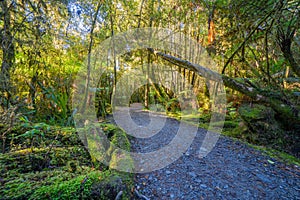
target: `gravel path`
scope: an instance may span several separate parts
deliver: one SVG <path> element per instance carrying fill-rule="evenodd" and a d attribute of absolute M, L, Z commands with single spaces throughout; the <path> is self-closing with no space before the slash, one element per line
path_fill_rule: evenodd
<path fill-rule="evenodd" d="M 300 168 L 296 166 L 287 166 L 261 154 L 261 152 L 251 148 L 244 144 L 222 136 L 219 139 L 214 149 L 205 158 L 199 159 L 197 153 L 206 133 L 205 129 L 198 129 L 197 134 L 192 144 L 186 152 L 176 161 L 164 168 L 148 173 L 136 174 L 135 179 L 135 186 L 139 193 L 151 199 L 241 199 L 300 199 Z M 137 138 L 131 139 L 132 147 L 132 151 L 144 153 L 154 151 L 163 147 L 169 143 L 174 137 L 178 129 L 180 122 L 174 119 L 157 116 L 166 122 L 160 132 L 149 138 Z M 132 120 L 140 126 L 146 126 L 150 123 L 149 113 L 138 109 L 132 109 L 130 113 Z"/>

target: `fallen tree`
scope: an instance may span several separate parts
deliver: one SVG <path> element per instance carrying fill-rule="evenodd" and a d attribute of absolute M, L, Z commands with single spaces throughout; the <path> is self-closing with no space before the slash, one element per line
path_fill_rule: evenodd
<path fill-rule="evenodd" d="M 199 65 L 168 54 L 157 51 L 151 48 L 147 49 L 157 56 L 177 66 L 185 68 L 191 70 L 195 72 L 202 77 L 204 77 L 213 81 L 218 81 L 222 80 L 225 86 L 241 93 L 251 98 L 255 101 L 271 107 L 277 114 L 280 119 L 283 120 L 289 124 L 292 123 L 300 123 L 299 108 L 291 102 L 288 97 L 277 92 L 266 90 L 256 87 L 251 82 L 246 79 L 241 79 L 244 81 L 240 81 L 225 75 L 221 74 Z"/>

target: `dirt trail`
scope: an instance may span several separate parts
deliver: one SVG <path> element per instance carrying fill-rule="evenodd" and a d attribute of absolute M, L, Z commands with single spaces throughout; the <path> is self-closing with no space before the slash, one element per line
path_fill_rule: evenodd
<path fill-rule="evenodd" d="M 287 166 L 261 154 L 262 153 L 244 144 L 223 136 L 220 137 L 214 149 L 204 158 L 198 159 L 198 151 L 207 131 L 203 129 L 198 129 L 197 134 L 188 150 L 182 154 L 180 158 L 166 167 L 152 172 L 141 174 L 136 174 L 135 179 L 135 186 L 138 191 L 150 199 L 240 199 L 300 199 L 300 168 L 296 166 Z M 176 120 L 162 116 L 156 115 L 156 119 L 165 120 L 163 128 L 156 134 L 149 138 L 135 138 L 131 140 L 132 146 L 132 151 L 142 153 L 155 151 L 169 144 L 175 136 L 179 128 L 180 122 Z M 150 122 L 149 113 L 141 110 L 141 107 L 135 105 L 130 110 L 131 119 L 140 126 L 147 126 Z"/>

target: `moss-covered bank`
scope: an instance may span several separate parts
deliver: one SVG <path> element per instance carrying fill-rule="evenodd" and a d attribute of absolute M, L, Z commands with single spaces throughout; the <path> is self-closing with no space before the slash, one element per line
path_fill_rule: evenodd
<path fill-rule="evenodd" d="M 123 157 L 120 159 L 115 155 L 118 153 L 116 148 L 109 147 L 106 153 L 108 156 L 109 165 L 107 166 L 95 159 L 84 146 L 79 138 L 78 134 L 74 128 L 66 127 L 56 127 L 45 124 L 31 124 L 30 126 L 22 124 L 15 127 L 7 134 L 5 153 L 0 153 L 0 168 L 1 172 L 0 181 L 0 199 L 100 199 L 115 199 L 118 194 L 122 191 L 122 199 L 131 199 L 131 188 L 133 184 L 133 175 L 129 173 L 120 172 L 113 169 L 115 164 L 120 162 L 129 168 L 134 166 L 131 157 Z M 99 128 L 101 128 L 111 143 L 120 148 L 126 150 L 130 151 L 130 144 L 124 131 L 110 124 L 99 124 Z M 6 130 L 4 125 L 1 129 L 2 132 Z"/>

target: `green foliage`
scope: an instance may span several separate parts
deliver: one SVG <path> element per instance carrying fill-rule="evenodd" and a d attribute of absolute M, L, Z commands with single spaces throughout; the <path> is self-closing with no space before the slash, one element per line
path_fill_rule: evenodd
<path fill-rule="evenodd" d="M 233 120 L 237 118 L 238 116 L 237 108 L 233 106 L 233 102 L 230 102 L 227 106 L 227 113 L 226 117 L 230 119 L 231 120 Z"/>
<path fill-rule="evenodd" d="M 263 145 L 277 149 L 282 151 L 282 150 L 291 152 L 295 152 L 294 148 L 297 144 L 298 139 L 295 133 L 292 128 L 290 131 L 286 130 L 284 124 L 276 120 L 275 112 L 270 108 L 262 105 L 254 104 L 252 106 L 246 105 L 242 105 L 239 109 L 239 114 L 243 121 L 242 126 L 243 128 L 240 127 L 240 135 L 239 137 L 251 143 L 259 145 Z"/>
<path fill-rule="evenodd" d="M 20 126 L 23 126 L 25 128 L 30 128 L 32 129 L 27 131 L 23 134 L 19 135 L 15 137 L 17 139 L 21 137 L 23 137 L 33 139 L 35 136 L 40 137 L 44 137 L 44 132 L 50 131 L 50 127 L 49 125 L 44 123 L 40 123 L 34 124 L 34 125 L 30 127 L 29 123 L 27 122 L 26 122 Z M 25 119 L 24 117 L 23 119 Z"/>
<path fill-rule="evenodd" d="M 177 98 L 173 98 L 169 100 L 168 100 L 166 104 L 166 109 L 167 113 L 177 113 L 181 111 L 180 106 L 180 104 Z"/>
<path fill-rule="evenodd" d="M 270 108 L 268 112 L 266 109 L 269 109 L 264 106 L 262 105 L 256 105 L 251 107 L 251 106 L 244 105 L 239 108 L 239 112 L 242 117 L 245 121 L 250 123 L 253 120 L 259 120 L 264 118 L 265 117 L 266 117 L 263 112 L 265 111 L 269 113 L 270 111 L 271 113 Z"/>
<path fill-rule="evenodd" d="M 51 111 L 52 116 L 55 120 L 56 125 L 57 124 L 60 124 L 68 126 L 71 126 L 72 124 L 72 117 L 73 117 L 70 112 L 68 105 L 69 101 L 69 97 L 70 98 L 66 92 L 59 92 L 52 88 L 53 87 L 46 88 L 41 84 L 38 85 L 42 88 L 42 89 L 44 96 L 45 94 L 46 100 L 50 100 L 53 110 Z"/>

